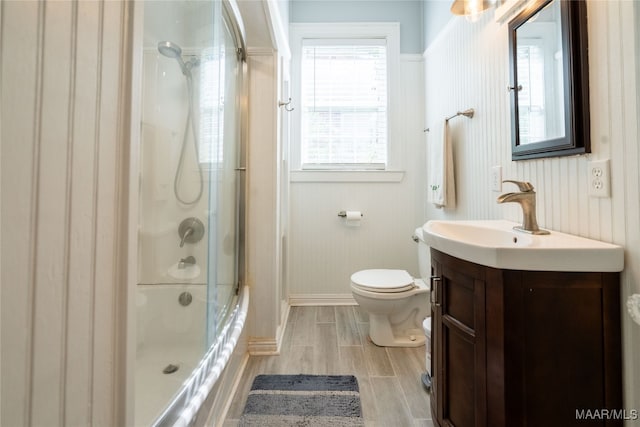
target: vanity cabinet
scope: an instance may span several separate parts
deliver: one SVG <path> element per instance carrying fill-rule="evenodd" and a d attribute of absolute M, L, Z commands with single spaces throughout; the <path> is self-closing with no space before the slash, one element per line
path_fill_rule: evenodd
<path fill-rule="evenodd" d="M 562 427 L 591 425 L 606 426 L 621 426 L 623 420 L 608 416 L 588 421 L 579 418 L 598 411 L 599 417 L 604 409 L 622 411 L 621 353 L 619 273 L 519 271 L 491 268 L 452 257 L 432 248 L 432 377 L 431 408 L 434 422 L 436 426 L 475 427 L 557 426 Z"/>

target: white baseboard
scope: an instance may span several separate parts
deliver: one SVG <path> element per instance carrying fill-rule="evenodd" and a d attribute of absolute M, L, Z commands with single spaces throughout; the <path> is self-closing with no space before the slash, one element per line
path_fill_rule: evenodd
<path fill-rule="evenodd" d="M 289 305 L 294 306 L 328 306 L 351 305 L 357 305 L 351 293 L 347 294 L 295 294 L 289 295 Z"/>

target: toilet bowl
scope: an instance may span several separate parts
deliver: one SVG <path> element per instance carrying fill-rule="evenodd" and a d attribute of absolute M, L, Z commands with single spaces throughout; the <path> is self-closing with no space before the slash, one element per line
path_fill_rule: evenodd
<path fill-rule="evenodd" d="M 422 321 L 430 315 L 429 296 L 429 288 L 421 278 L 415 279 L 405 270 L 383 269 L 367 269 L 352 274 L 350 287 L 354 298 L 363 311 L 367 312 L 369 316 L 369 335 L 372 342 L 379 346 L 400 347 L 417 347 L 425 344 L 425 337 L 422 330 Z M 428 269 L 428 252 L 427 247 L 422 237 L 422 228 L 417 228 L 415 235 L 418 245 L 421 277 L 426 277 Z"/>

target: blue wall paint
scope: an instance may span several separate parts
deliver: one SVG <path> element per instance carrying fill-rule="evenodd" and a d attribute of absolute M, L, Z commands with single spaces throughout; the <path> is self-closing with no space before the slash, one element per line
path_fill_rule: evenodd
<path fill-rule="evenodd" d="M 423 19 L 424 31 L 423 29 L 424 37 L 423 47 L 426 50 L 446 25 L 454 16 L 451 14 L 450 9 L 452 1 L 448 0 L 425 0 L 423 10 L 424 14 Z"/>
<path fill-rule="evenodd" d="M 420 54 L 424 51 L 423 44 L 424 39 L 423 28 L 423 0 L 291 0 L 289 14 L 290 22 L 295 23 L 349 22 L 400 22 L 400 47 L 401 53 Z"/>

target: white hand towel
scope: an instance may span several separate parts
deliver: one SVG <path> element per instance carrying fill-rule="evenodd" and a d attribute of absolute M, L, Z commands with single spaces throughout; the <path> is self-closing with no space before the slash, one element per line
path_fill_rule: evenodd
<path fill-rule="evenodd" d="M 428 141 L 430 176 L 428 184 L 428 189 L 429 201 L 433 203 L 436 208 L 455 208 L 455 196 L 454 167 L 451 137 L 449 131 L 448 121 L 445 120 L 442 129 L 441 135 L 435 135 L 433 140 Z"/>

